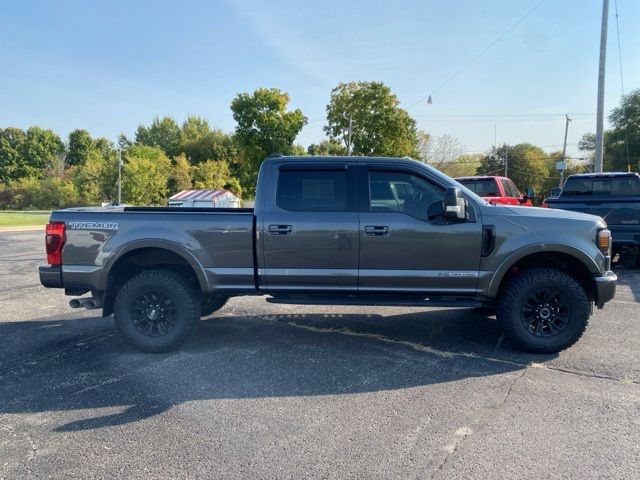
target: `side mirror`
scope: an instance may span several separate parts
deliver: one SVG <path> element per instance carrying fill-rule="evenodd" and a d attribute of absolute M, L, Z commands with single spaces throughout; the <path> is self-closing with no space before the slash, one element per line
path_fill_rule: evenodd
<path fill-rule="evenodd" d="M 556 198 L 560 196 L 562 189 L 563 188 L 557 187 L 553 188 L 552 188 L 550 192 L 550 196 L 553 198 Z"/>
<path fill-rule="evenodd" d="M 466 220 L 466 202 L 460 191 L 460 189 L 455 187 L 448 187 L 445 193 L 444 202 L 444 217 L 448 219 L 462 220 Z"/>

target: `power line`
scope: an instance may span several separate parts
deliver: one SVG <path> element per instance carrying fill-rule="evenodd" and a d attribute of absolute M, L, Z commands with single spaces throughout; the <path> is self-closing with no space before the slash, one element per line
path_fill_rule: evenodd
<path fill-rule="evenodd" d="M 439 85 L 427 95 L 409 106 L 407 109 L 412 108 L 423 101 L 429 98 L 439 90 L 454 79 L 486 52 L 495 45 L 542 4 L 546 0 L 540 0 L 528 11 L 486 47 L 477 54 L 452 75 Z"/>

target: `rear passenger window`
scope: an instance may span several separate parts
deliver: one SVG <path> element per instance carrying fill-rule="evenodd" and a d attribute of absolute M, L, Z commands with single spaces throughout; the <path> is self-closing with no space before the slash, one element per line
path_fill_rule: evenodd
<path fill-rule="evenodd" d="M 292 211 L 347 211 L 347 170 L 280 170 L 278 178 L 276 201 L 277 205 L 281 208 Z"/>

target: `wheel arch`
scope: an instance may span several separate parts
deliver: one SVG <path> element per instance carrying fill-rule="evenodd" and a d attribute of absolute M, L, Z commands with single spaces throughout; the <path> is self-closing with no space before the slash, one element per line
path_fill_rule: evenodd
<path fill-rule="evenodd" d="M 198 261 L 190 254 L 177 246 L 163 242 L 151 242 L 145 241 L 145 245 L 129 245 L 119 253 L 105 269 L 108 273 L 104 281 L 104 297 L 103 316 L 107 316 L 113 313 L 113 305 L 118 288 L 131 278 L 142 271 L 162 269 L 175 272 L 186 278 L 198 292 L 207 292 L 209 288 L 208 280 L 204 270 Z"/>
<path fill-rule="evenodd" d="M 489 297 L 496 298 L 508 280 L 520 270 L 535 267 L 548 267 L 563 271 L 577 280 L 590 298 L 593 296 L 593 275 L 599 272 L 599 268 L 596 262 L 583 251 L 571 246 L 561 244 L 552 246 L 546 245 L 546 249 L 534 248 L 529 248 L 516 252 L 502 262 L 494 274 L 489 285 L 487 292 Z"/>

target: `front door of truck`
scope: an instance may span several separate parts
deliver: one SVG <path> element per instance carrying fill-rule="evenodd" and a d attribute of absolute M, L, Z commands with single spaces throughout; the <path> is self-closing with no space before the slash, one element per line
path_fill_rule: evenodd
<path fill-rule="evenodd" d="M 263 213 L 261 223 L 262 258 L 257 259 L 262 267 L 259 271 L 262 286 L 271 291 L 357 291 L 359 243 L 355 172 L 345 163 L 334 163 L 326 162 L 315 164 L 303 161 L 300 165 L 286 163 L 274 166 L 275 171 L 270 175 L 271 184 L 268 195 L 271 200 L 266 202 L 268 206 Z"/>
<path fill-rule="evenodd" d="M 451 293 L 475 294 L 478 282 L 482 237 L 482 224 L 476 212 L 470 204 L 471 217 L 466 221 L 444 221 L 441 215 L 428 219 L 429 206 L 444 199 L 445 189 L 422 173 L 408 168 L 388 167 L 363 168 L 359 176 L 360 194 L 360 262 L 358 291 L 364 293 L 381 292 L 446 294 Z"/>

